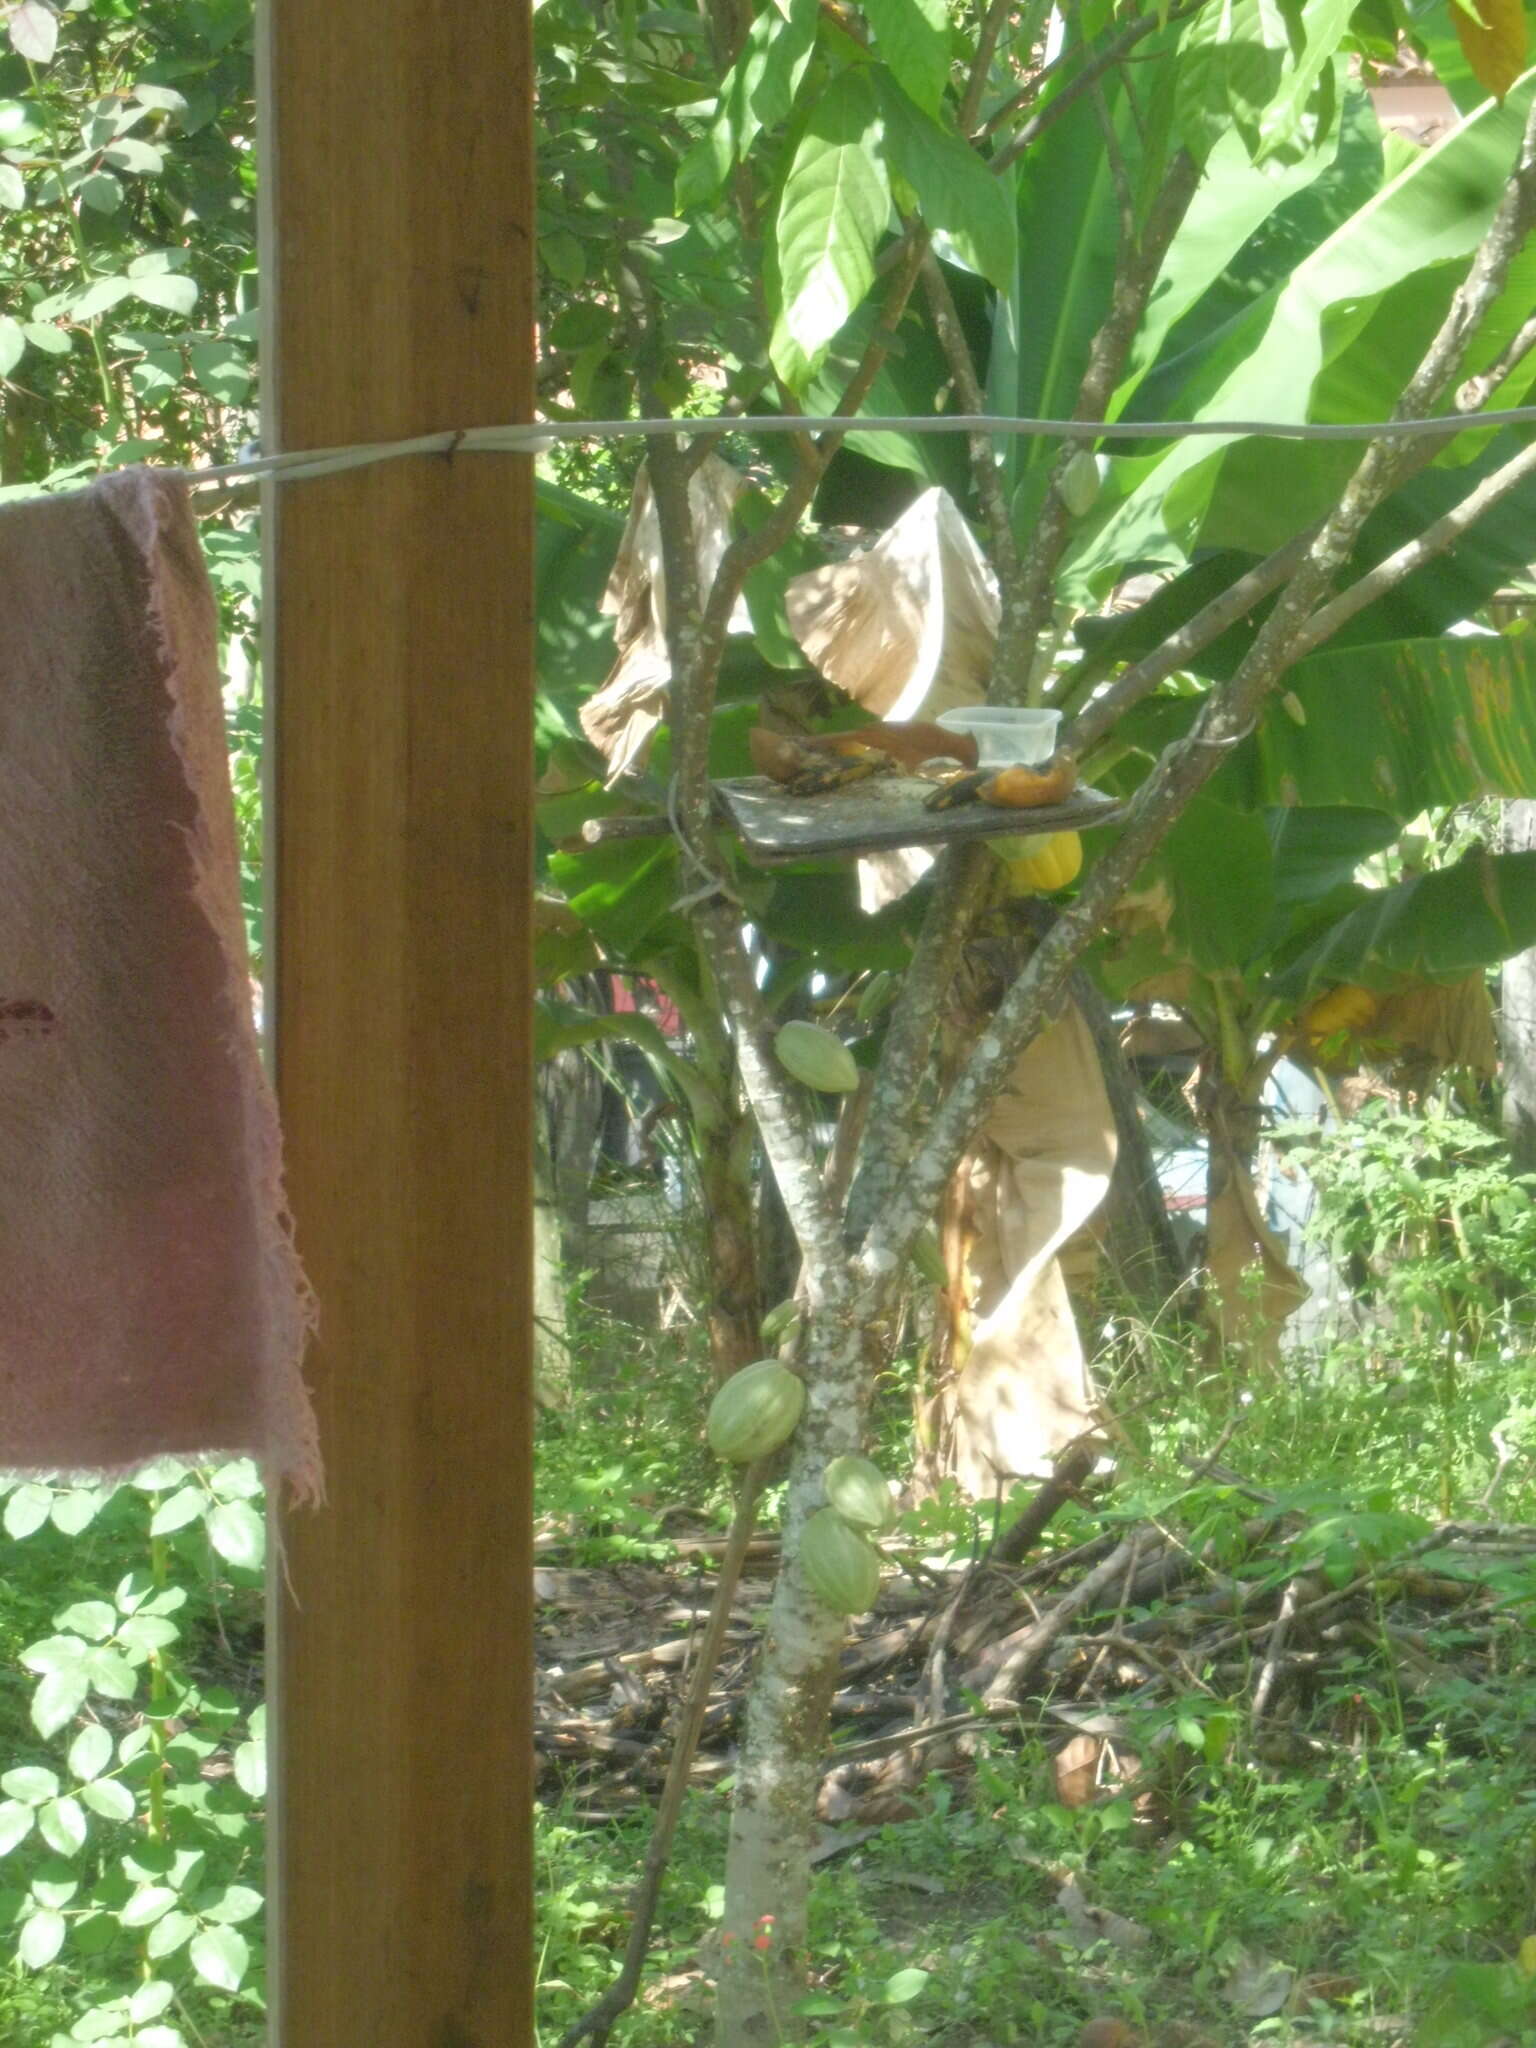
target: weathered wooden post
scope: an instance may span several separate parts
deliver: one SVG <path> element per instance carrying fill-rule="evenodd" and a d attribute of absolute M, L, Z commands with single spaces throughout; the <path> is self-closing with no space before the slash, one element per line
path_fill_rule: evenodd
<path fill-rule="evenodd" d="M 531 476 L 524 457 L 414 459 L 270 491 L 268 541 L 276 1060 L 301 1250 L 321 1301 L 322 1337 L 311 1364 L 328 1478 L 326 1508 L 285 1517 L 273 1586 L 276 1752 L 272 1927 L 277 2048 L 514 2048 L 530 2039 L 530 976 Z M 267 0 L 262 88 L 266 448 L 289 451 L 527 418 L 532 398 L 530 14 L 517 0 Z"/>

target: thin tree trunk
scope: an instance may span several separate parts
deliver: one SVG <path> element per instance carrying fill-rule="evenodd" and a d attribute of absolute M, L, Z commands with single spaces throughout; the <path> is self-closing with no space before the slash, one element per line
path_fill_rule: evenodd
<path fill-rule="evenodd" d="M 1504 1081 L 1503 1124 L 1515 1167 L 1522 1172 L 1536 1172 L 1536 947 L 1509 958 L 1502 968 L 1500 1033 Z M 1536 850 L 1536 799 L 1517 799 L 1505 803 L 1502 838 L 1505 851 Z"/>
<path fill-rule="evenodd" d="M 823 1504 L 822 1473 L 831 1457 L 863 1449 L 863 1404 L 869 1380 L 863 1333 L 848 1315 L 817 1314 L 800 1367 L 814 1393 L 796 1435 L 783 1530 L 781 1565 L 764 1634 L 764 1650 L 750 1697 L 736 1779 L 726 1873 L 726 1918 L 722 1929 L 717 2038 L 721 2048 L 775 2048 L 802 2035 L 791 2008 L 804 1993 L 808 1959 L 808 1876 L 817 1786 L 824 1766 L 830 1707 L 847 1623 L 812 1594 L 800 1566 L 800 1533 L 808 1516 Z"/>
<path fill-rule="evenodd" d="M 707 1258 L 707 1315 L 713 1376 L 717 1385 L 760 1355 L 760 1311 L 755 1217 L 751 1181 L 752 1127 L 739 1106 L 733 1114 L 698 1131 L 698 1168 Z"/>
<path fill-rule="evenodd" d="M 554 1173 L 540 1119 L 535 1130 L 534 1159 L 533 1251 L 534 1377 L 535 1397 L 542 1407 L 563 1408 L 569 1405 L 571 1394 L 571 1366 L 559 1206 L 556 1196 Z"/>
<path fill-rule="evenodd" d="M 1140 1112 L 1137 1085 L 1108 1005 L 1085 974 L 1073 976 L 1073 996 L 1094 1040 L 1117 1131 L 1118 1148 L 1109 1191 L 1097 1222 L 1115 1278 L 1144 1314 L 1156 1314 L 1178 1288 L 1184 1269 L 1169 1220 L 1152 1150 Z"/>

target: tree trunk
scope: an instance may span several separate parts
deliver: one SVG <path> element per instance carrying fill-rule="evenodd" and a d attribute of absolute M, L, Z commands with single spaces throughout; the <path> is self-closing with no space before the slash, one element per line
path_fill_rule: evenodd
<path fill-rule="evenodd" d="M 794 1440 L 782 1540 L 782 1557 L 749 1704 L 736 1778 L 726 1876 L 726 1916 L 721 1935 L 717 2038 L 720 2048 L 775 2048 L 804 2034 L 792 2008 L 805 1995 L 808 1958 L 807 1916 L 816 1794 L 824 1764 L 829 1715 L 847 1623 L 812 1594 L 800 1566 L 800 1533 L 810 1514 L 823 1505 L 822 1475 L 831 1457 L 862 1450 L 865 1388 L 864 1336 L 853 1318 L 815 1317 L 800 1368 L 814 1391 Z"/>
<path fill-rule="evenodd" d="M 1184 1267 L 1169 1220 L 1152 1150 L 1140 1112 L 1137 1085 L 1107 1003 L 1085 974 L 1073 977 L 1073 996 L 1093 1037 L 1116 1128 L 1118 1147 L 1108 1194 L 1097 1223 L 1114 1278 L 1145 1315 L 1154 1316 L 1179 1288 Z"/>
<path fill-rule="evenodd" d="M 1308 1289 L 1289 1263 L 1285 1241 L 1267 1224 L 1260 1209 L 1254 1177 L 1262 1115 L 1262 1077 L 1234 1082 L 1226 1076 L 1219 1052 L 1212 1050 L 1210 1069 L 1199 1091 L 1199 1106 L 1208 1141 L 1206 1266 L 1211 1288 L 1209 1317 L 1214 1347 L 1241 1372 L 1246 1367 L 1277 1368 L 1283 1323 L 1307 1297 Z"/>
<path fill-rule="evenodd" d="M 567 1408 L 571 1397 L 571 1369 L 560 1212 L 555 1189 L 555 1178 L 540 1118 L 536 1120 L 534 1152 L 533 1239 L 534 1392 L 539 1404 L 551 1408 Z"/>
<path fill-rule="evenodd" d="M 1504 1081 L 1503 1124 L 1515 1168 L 1522 1172 L 1536 1172 L 1536 947 L 1508 959 L 1502 968 L 1500 1034 Z M 1505 852 L 1536 850 L 1536 799 L 1517 799 L 1505 803 L 1502 839 Z"/>
<path fill-rule="evenodd" d="M 697 1131 L 698 1169 L 707 1262 L 707 1315 L 713 1376 L 717 1385 L 760 1355 L 760 1314 L 756 1234 L 751 1173 L 753 1128 L 740 1107 Z"/>

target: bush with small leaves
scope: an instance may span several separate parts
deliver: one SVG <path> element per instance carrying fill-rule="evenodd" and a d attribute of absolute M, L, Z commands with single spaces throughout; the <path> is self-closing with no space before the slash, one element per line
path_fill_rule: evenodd
<path fill-rule="evenodd" d="M 25 1972 L 58 1974 L 79 2014 L 50 2048 L 183 2048 L 261 2014 L 265 1712 L 232 1640 L 259 1628 L 265 1529 L 257 1470 L 243 1459 L 205 1470 L 164 1459 L 121 1485 L 82 1486 L 30 1478 L 7 1488 L 0 1520 L 11 1541 L 92 1534 L 113 1561 L 111 1583 L 54 1611 L 51 1632 L 21 1649 L 19 1661 L 32 1679 L 28 1712 L 36 1753 L 0 1762 L 0 1936 Z M 135 1546 L 143 1562 L 122 1572 Z"/>

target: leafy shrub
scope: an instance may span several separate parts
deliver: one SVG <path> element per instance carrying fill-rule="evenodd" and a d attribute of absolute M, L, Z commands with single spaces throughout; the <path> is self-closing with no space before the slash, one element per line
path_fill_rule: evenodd
<path fill-rule="evenodd" d="M 259 2038 L 265 1730 L 257 1677 L 265 1535 L 258 1472 L 244 1459 L 206 1470 L 163 1459 L 124 1484 L 76 1485 L 27 1479 L 5 1489 L 4 1531 L 38 1552 L 26 1577 L 48 1589 L 65 1579 L 72 1597 L 44 1609 L 51 1626 L 16 1650 L 30 1681 L 11 1726 L 0 1726 L 0 1935 L 12 1943 L 19 1968 L 58 1995 L 65 2023 L 46 2037 L 54 2048 L 92 2042 L 115 2048 L 178 2048 Z"/>

